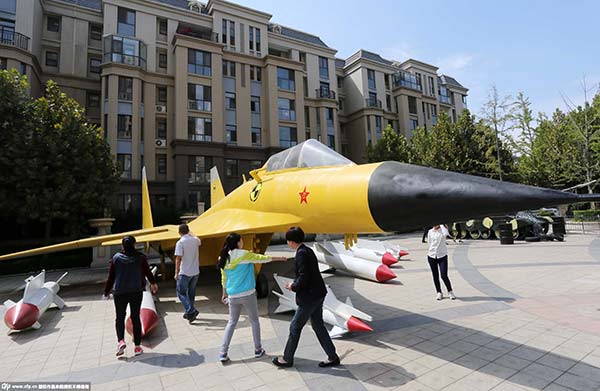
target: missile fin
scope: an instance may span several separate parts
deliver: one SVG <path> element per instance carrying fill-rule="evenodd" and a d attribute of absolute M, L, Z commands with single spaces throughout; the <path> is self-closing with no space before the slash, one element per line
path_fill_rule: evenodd
<path fill-rule="evenodd" d="M 26 285 L 23 297 L 23 301 L 26 302 L 40 289 L 42 288 L 45 282 L 45 272 L 44 269 L 41 273 L 34 277 L 29 277 Z"/>
<path fill-rule="evenodd" d="M 60 309 L 63 309 L 65 305 L 65 304 L 64 300 L 57 295 L 55 294 L 53 298 L 53 301 L 56 306 Z"/>
<path fill-rule="evenodd" d="M 350 296 L 348 296 L 346 300 L 346 304 L 352 307 L 354 307 L 351 300 Z"/>
<path fill-rule="evenodd" d="M 41 328 L 41 324 L 40 323 L 36 321 L 31 327 L 31 328 L 36 329 L 36 330 Z"/>
<path fill-rule="evenodd" d="M 348 332 L 348 330 L 346 330 L 338 326 L 334 326 L 329 333 L 330 337 L 333 338 L 339 337 L 342 336 Z"/>

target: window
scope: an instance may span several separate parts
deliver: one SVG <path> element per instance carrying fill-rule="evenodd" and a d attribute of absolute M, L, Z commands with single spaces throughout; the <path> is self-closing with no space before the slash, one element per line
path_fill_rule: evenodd
<path fill-rule="evenodd" d="M 326 108 L 326 124 L 328 129 L 334 129 L 334 109 L 332 108 Z"/>
<path fill-rule="evenodd" d="M 417 114 L 417 102 L 415 97 L 409 96 L 408 99 L 409 113 L 412 114 Z"/>
<path fill-rule="evenodd" d="M 386 107 L 388 111 L 392 111 L 391 98 L 391 96 L 387 94 L 386 95 Z"/>
<path fill-rule="evenodd" d="M 303 76 L 303 83 L 304 97 L 308 97 L 308 84 L 307 77 L 305 76 Z"/>
<path fill-rule="evenodd" d="M 91 108 L 99 108 L 100 106 L 100 97 L 98 93 L 92 92 L 87 92 L 86 99 L 86 107 Z"/>
<path fill-rule="evenodd" d="M 372 90 L 376 90 L 375 72 L 374 70 L 368 69 L 367 68 L 368 84 L 368 88 Z"/>
<path fill-rule="evenodd" d="M 103 29 L 102 25 L 98 24 L 95 24 L 91 23 L 90 26 L 90 37 L 88 37 L 92 40 L 101 41 L 102 39 L 102 35 Z"/>
<path fill-rule="evenodd" d="M 233 144 L 237 143 L 237 129 L 235 125 L 226 125 L 226 142 L 229 143 Z"/>
<path fill-rule="evenodd" d="M 26 75 L 27 73 L 27 65 L 25 63 L 21 62 L 20 63 L 20 74 L 22 75 Z"/>
<path fill-rule="evenodd" d="M 462 102 L 465 106 L 467 103 L 467 95 L 462 95 Z"/>
<path fill-rule="evenodd" d="M 222 64 L 223 76 L 236 77 L 236 71 L 235 62 L 224 60 L 223 59 Z"/>
<path fill-rule="evenodd" d="M 261 128 L 259 127 L 252 127 L 251 129 L 251 133 L 252 145 L 255 146 L 260 146 L 261 144 Z"/>
<path fill-rule="evenodd" d="M 235 47 L 235 22 L 223 18 L 222 23 L 222 43 L 227 44 L 229 39 L 229 46 Z M 229 24 L 229 29 L 228 27 Z"/>
<path fill-rule="evenodd" d="M 294 71 L 285 68 L 277 67 L 278 81 L 278 88 L 281 89 L 291 91 L 295 91 Z"/>
<path fill-rule="evenodd" d="M 144 140 L 145 129 L 144 126 L 144 119 L 142 116 L 140 119 L 140 141 L 143 142 Z M 143 162 L 143 154 L 142 156 L 142 162 L 141 166 L 144 167 Z"/>
<path fill-rule="evenodd" d="M 260 33 L 260 29 L 252 26 L 249 26 L 249 49 L 252 53 L 254 51 L 258 53 L 261 51 Z"/>
<path fill-rule="evenodd" d="M 338 109 L 341 111 L 345 110 L 344 109 L 344 100 L 343 98 L 339 98 L 338 101 Z"/>
<path fill-rule="evenodd" d="M 198 50 L 188 49 L 188 73 L 191 73 L 206 76 L 211 76 L 211 54 L 208 52 Z"/>
<path fill-rule="evenodd" d="M 377 140 L 381 139 L 382 135 L 382 117 L 380 116 L 375 116 L 375 128 L 376 138 Z"/>
<path fill-rule="evenodd" d="M 60 32 L 61 24 L 61 18 L 60 16 L 48 15 L 47 18 L 47 30 L 51 32 Z"/>
<path fill-rule="evenodd" d="M 416 73 L 414 76 L 416 83 L 418 87 L 417 89 L 422 90 L 422 75 L 420 73 Z"/>
<path fill-rule="evenodd" d="M 188 159 L 188 183 L 210 183 L 210 170 L 213 165 L 213 158 L 208 156 L 189 156 Z"/>
<path fill-rule="evenodd" d="M 53 67 L 58 67 L 59 56 L 57 52 L 47 51 L 46 54 L 46 60 L 45 62 L 46 66 Z"/>
<path fill-rule="evenodd" d="M 225 108 L 228 110 L 235 110 L 236 108 L 236 95 L 235 93 L 227 92 L 225 94 Z"/>
<path fill-rule="evenodd" d="M 6 70 L 7 68 L 7 59 L 5 58 L 0 58 L 0 70 Z"/>
<path fill-rule="evenodd" d="M 188 86 L 188 100 L 190 109 L 205 111 L 211 112 L 212 97 L 211 99 L 211 87 L 202 85 L 193 84 L 189 83 Z"/>
<path fill-rule="evenodd" d="M 117 33 L 124 36 L 128 36 L 135 37 L 136 23 L 136 16 L 135 11 L 120 7 L 118 9 L 118 18 Z"/>
<path fill-rule="evenodd" d="M 250 104 L 251 108 L 251 112 L 255 114 L 259 114 L 261 112 L 260 101 L 260 97 L 258 96 L 251 96 L 251 100 Z"/>
<path fill-rule="evenodd" d="M 369 97 L 367 100 L 368 106 L 371 107 L 379 107 L 380 105 L 377 98 L 377 94 L 374 92 L 370 92 L 368 93 Z"/>
<path fill-rule="evenodd" d="M 430 104 L 430 108 L 432 117 L 432 125 L 435 125 L 437 122 L 437 106 L 433 104 Z"/>
<path fill-rule="evenodd" d="M 371 123 L 370 116 L 366 116 L 367 126 L 367 138 L 368 144 L 372 144 L 372 138 L 371 127 Z"/>
<path fill-rule="evenodd" d="M 282 98 L 278 98 L 279 120 L 291 121 L 295 121 L 296 119 L 295 105 L 295 101 L 293 100 Z"/>
<path fill-rule="evenodd" d="M 229 177 L 237 177 L 238 175 L 238 160 L 232 159 L 225 159 L 225 166 L 226 176 Z"/>
<path fill-rule="evenodd" d="M 167 68 L 167 53 L 162 52 L 160 53 L 159 54 L 159 67 L 162 68 Z"/>
<path fill-rule="evenodd" d="M 156 123 L 156 138 L 159 139 L 167 139 L 167 122 L 166 118 L 157 118 Z"/>
<path fill-rule="evenodd" d="M 250 171 L 261 168 L 263 164 L 261 160 L 250 160 L 249 165 L 249 169 Z"/>
<path fill-rule="evenodd" d="M 159 34 L 163 35 L 167 35 L 167 20 L 165 19 L 159 18 L 158 21 Z"/>
<path fill-rule="evenodd" d="M 411 131 L 413 131 L 418 128 L 418 120 L 414 119 L 410 119 L 409 122 L 409 127 Z"/>
<path fill-rule="evenodd" d="M 435 96 L 434 79 L 433 77 L 429 76 L 428 77 L 428 92 L 430 96 Z"/>
<path fill-rule="evenodd" d="M 250 79 L 253 81 L 261 82 L 262 80 L 262 68 L 258 66 L 256 66 L 250 65 Z"/>
<path fill-rule="evenodd" d="M 296 128 L 280 126 L 279 129 L 279 133 L 280 147 L 287 148 L 297 145 L 297 130 Z"/>
<path fill-rule="evenodd" d="M 105 49 L 105 61 L 109 61 L 142 67 L 146 67 L 147 46 L 142 42 L 134 38 L 128 38 L 115 35 L 105 37 L 104 47 Z"/>
<path fill-rule="evenodd" d="M 131 179 L 131 174 L 132 158 L 131 154 L 117 154 L 117 166 L 118 168 L 121 172 L 121 178 L 126 179 Z"/>
<path fill-rule="evenodd" d="M 310 108 L 305 106 L 304 109 L 305 129 L 310 129 Z"/>
<path fill-rule="evenodd" d="M 163 176 L 167 174 L 167 158 L 166 154 L 156 154 L 156 159 L 157 175 L 159 176 Z"/>
<path fill-rule="evenodd" d="M 385 74 L 384 77 L 385 89 L 389 90 L 390 88 L 390 81 L 389 76 L 390 76 L 389 74 Z"/>
<path fill-rule="evenodd" d="M 316 109 L 315 107 L 316 113 L 316 124 L 318 132 L 320 132 L 321 126 L 321 120 L 320 109 L 318 106 Z"/>
<path fill-rule="evenodd" d="M 89 72 L 92 73 L 96 74 L 100 74 L 100 69 L 101 59 L 97 58 L 90 58 L 89 63 Z"/>
<path fill-rule="evenodd" d="M 299 61 L 304 64 L 306 64 L 306 53 L 304 52 L 299 52 Z"/>
<path fill-rule="evenodd" d="M 156 89 L 157 100 L 157 104 L 162 105 L 166 105 L 167 101 L 167 87 L 165 86 L 157 86 Z"/>
<path fill-rule="evenodd" d="M 119 76 L 118 85 L 118 99 L 126 101 L 132 101 L 133 82 L 132 78 Z"/>
<path fill-rule="evenodd" d="M 118 117 L 117 129 L 117 133 L 118 139 L 132 139 L 132 115 L 125 115 L 119 114 Z"/>
<path fill-rule="evenodd" d="M 188 139 L 192 141 L 203 141 L 208 142 L 212 141 L 212 120 L 208 118 L 188 117 Z"/>
<path fill-rule="evenodd" d="M 343 82 L 344 78 L 341 76 L 337 76 L 337 81 L 338 89 L 343 89 Z"/>
<path fill-rule="evenodd" d="M 328 59 L 324 57 L 319 56 L 319 74 L 320 78 L 328 80 L 329 78 Z"/>

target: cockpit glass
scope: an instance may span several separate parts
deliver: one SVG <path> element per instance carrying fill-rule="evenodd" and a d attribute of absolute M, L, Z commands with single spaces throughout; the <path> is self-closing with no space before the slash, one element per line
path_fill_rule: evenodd
<path fill-rule="evenodd" d="M 355 165 L 355 163 L 331 149 L 317 140 L 309 139 L 295 146 L 278 153 L 270 157 L 266 162 L 267 171 L 274 171 L 291 168 L 319 167 L 322 166 L 338 166 Z"/>

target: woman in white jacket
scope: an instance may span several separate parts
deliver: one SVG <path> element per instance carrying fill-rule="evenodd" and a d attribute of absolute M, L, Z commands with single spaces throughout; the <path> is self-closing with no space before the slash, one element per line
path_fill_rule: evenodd
<path fill-rule="evenodd" d="M 243 306 L 246 310 L 251 323 L 256 358 L 263 356 L 265 352 L 261 345 L 260 326 L 255 288 L 256 284 L 254 269 L 254 263 L 267 263 L 273 261 L 286 261 L 287 257 L 272 257 L 253 253 L 243 249 L 243 241 L 240 235 L 236 233 L 232 233 L 227 237 L 219 258 L 218 266 L 221 270 L 223 292 L 222 299 L 223 303 L 229 305 L 229 320 L 225 329 L 220 356 L 220 362 L 229 362 L 228 349 Z"/>
<path fill-rule="evenodd" d="M 441 273 L 441 277 L 448 291 L 448 297 L 453 300 L 456 298 L 453 292 L 451 284 L 447 274 L 448 266 L 448 261 L 446 239 L 449 234 L 447 228 L 444 226 L 436 225 L 427 233 L 427 241 L 429 244 L 429 249 L 427 258 L 431 269 L 434 283 L 437 293 L 436 300 L 442 300 L 443 296 L 439 279 Z"/>

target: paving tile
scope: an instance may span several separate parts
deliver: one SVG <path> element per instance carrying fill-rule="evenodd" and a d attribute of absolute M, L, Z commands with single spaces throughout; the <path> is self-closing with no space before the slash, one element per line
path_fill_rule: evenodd
<path fill-rule="evenodd" d="M 506 379 L 515 374 L 518 371 L 515 369 L 505 367 L 493 362 L 479 369 L 478 372 L 493 376 L 502 379 Z"/>
<path fill-rule="evenodd" d="M 507 379 L 508 381 L 524 387 L 530 387 L 536 389 L 542 389 L 549 384 L 550 384 L 551 380 L 541 378 L 533 375 L 529 373 L 522 372 L 518 372 L 518 373 Z"/>
<path fill-rule="evenodd" d="M 507 354 L 495 360 L 494 362 L 502 366 L 518 370 L 520 370 L 531 364 L 531 361 L 520 358 Z"/>
<path fill-rule="evenodd" d="M 582 377 L 570 374 L 571 373 L 565 373 L 553 382 L 558 384 L 569 388 L 578 391 L 585 391 L 594 390 L 600 387 L 600 381 L 595 381 Z"/>
<path fill-rule="evenodd" d="M 564 357 L 552 353 L 548 353 L 540 358 L 535 362 L 563 371 L 565 371 L 574 366 L 577 362 L 577 361 Z"/>

